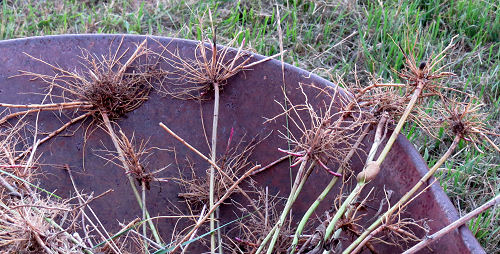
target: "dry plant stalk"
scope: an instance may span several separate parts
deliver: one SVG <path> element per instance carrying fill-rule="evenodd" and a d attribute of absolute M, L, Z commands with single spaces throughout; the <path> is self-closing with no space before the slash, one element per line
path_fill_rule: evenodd
<path fill-rule="evenodd" d="M 214 97 L 214 104 L 212 124 L 211 149 L 211 160 L 216 162 L 217 137 L 219 110 L 220 93 L 227 80 L 241 71 L 250 69 L 251 67 L 271 59 L 282 54 L 280 53 L 249 64 L 251 58 L 243 49 L 245 42 L 244 38 L 238 50 L 234 53 L 229 47 L 234 44 L 241 32 L 236 35 L 226 46 L 219 50 L 216 40 L 216 29 L 214 29 L 211 11 L 209 10 L 209 16 L 212 27 L 212 40 L 202 34 L 202 39 L 198 44 L 194 52 L 194 59 L 185 59 L 178 51 L 172 51 L 168 49 L 169 44 L 165 46 L 160 43 L 159 44 L 164 51 L 158 56 L 170 65 L 173 70 L 166 73 L 166 79 L 175 82 L 167 82 L 170 84 L 162 88 L 163 93 L 179 99 L 195 99 L 200 100 L 213 91 Z M 210 208 L 214 207 L 215 199 L 215 168 L 211 166 L 209 171 L 209 200 Z M 215 234 L 211 234 L 211 251 L 215 252 Z M 210 227 L 212 232 L 215 227 L 215 217 L 211 214 Z M 202 22 L 200 17 L 199 28 L 203 32 Z"/>
<path fill-rule="evenodd" d="M 403 253 L 404 254 L 410 254 L 417 253 L 421 249 L 445 235 L 455 229 L 464 224 L 468 221 L 491 207 L 500 204 L 500 194 L 495 197 L 489 201 L 467 214 L 461 218 L 442 229 L 435 233 L 430 236 L 426 237 L 427 238 Z"/>

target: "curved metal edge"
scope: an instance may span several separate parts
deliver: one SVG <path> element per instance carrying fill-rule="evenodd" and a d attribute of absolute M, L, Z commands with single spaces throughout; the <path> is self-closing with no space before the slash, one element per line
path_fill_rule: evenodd
<path fill-rule="evenodd" d="M 195 45 L 198 41 L 186 39 L 148 35 L 116 34 L 65 34 L 59 35 L 38 36 L 12 39 L 0 41 L 0 47 L 2 44 L 17 43 L 24 41 L 33 40 L 50 39 L 61 40 L 77 36 L 82 37 L 120 37 L 125 36 L 129 38 L 145 39 L 148 38 L 185 42 L 183 43 Z M 434 184 L 430 189 L 432 194 L 451 223 L 459 218 L 459 214 L 449 198 L 442 188 L 438 185 Z M 400 134 L 396 141 L 409 156 L 416 167 L 420 175 L 423 176 L 429 169 L 427 165 L 421 156 L 415 148 L 404 135 Z M 320 82 L 338 87 L 337 85 L 315 74 L 299 68 L 290 64 L 279 61 L 275 59 L 271 59 L 268 63 L 281 67 L 283 64 L 285 71 L 295 72 L 304 77 L 307 77 Z M 459 231 L 465 244 L 472 253 L 482 254 L 486 253 L 472 233 L 466 226 L 460 226 Z M 262 54 L 251 53 L 258 60 L 265 58 Z M 342 91 L 346 91 L 340 87 L 339 87 Z"/>
<path fill-rule="evenodd" d="M 68 38 L 79 37 L 94 37 L 98 36 L 107 37 L 120 37 L 125 36 L 129 38 L 145 39 L 147 38 L 167 40 L 183 42 L 189 44 L 196 45 L 198 41 L 189 39 L 179 38 L 166 37 L 151 35 L 120 34 L 63 34 L 59 35 L 54 35 L 38 36 L 19 38 L 4 40 L 0 40 L 0 45 L 10 43 L 20 43 L 24 41 L 33 40 L 42 40 L 50 39 L 63 40 Z M 287 63 L 283 62 L 285 70 L 296 72 L 301 76 L 309 78 L 313 80 L 318 80 L 327 84 L 333 84 L 338 87 L 338 86 L 330 81 L 327 80 L 315 74 Z M 281 67 L 282 62 L 275 59 L 272 59 L 267 62 Z M 266 56 L 251 52 L 249 52 L 258 60 L 264 59 Z M 342 91 L 346 92 L 343 88 L 339 87 Z M 236 52 L 238 50 L 233 48 Z"/>
<path fill-rule="evenodd" d="M 459 219 L 460 217 L 455 207 L 447 195 L 444 191 L 439 184 L 433 184 L 430 188 L 431 192 L 441 209 L 446 215 L 450 223 Z M 404 135 L 400 134 L 396 141 L 401 147 L 409 156 L 416 167 L 418 173 L 422 176 L 426 174 L 429 170 L 427 165 L 421 156 L 413 145 L 409 141 Z M 486 253 L 472 233 L 466 225 L 462 225 L 458 230 L 465 244 L 469 249 L 471 253 L 480 254 Z M 436 178 L 432 177 L 429 181 L 432 181 Z"/>

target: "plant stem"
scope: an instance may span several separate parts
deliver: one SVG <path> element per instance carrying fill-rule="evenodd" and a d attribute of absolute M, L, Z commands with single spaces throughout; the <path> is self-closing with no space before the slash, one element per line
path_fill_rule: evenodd
<path fill-rule="evenodd" d="M 46 221 L 56 228 L 60 230 L 61 230 L 61 232 L 73 242 L 82 248 L 85 253 L 89 254 L 93 254 L 93 252 L 91 251 L 79 241 L 74 237 L 70 234 L 58 224 L 50 218 L 44 217 L 45 221 Z M 39 210 L 40 209 L 35 208 L 32 209 L 41 214 L 43 213 Z"/>
<path fill-rule="evenodd" d="M 425 81 L 419 81 L 417 86 L 408 105 L 407 106 L 397 125 L 392 133 L 383 150 L 379 156 L 377 160 L 377 164 L 381 165 L 384 160 L 391 149 L 393 144 L 395 141 L 412 110 L 417 100 L 418 99 L 425 84 Z"/>
<path fill-rule="evenodd" d="M 50 133 L 45 137 L 39 140 L 38 141 L 37 146 L 38 146 L 50 139 L 54 137 L 63 131 L 71 125 L 93 114 L 94 113 L 90 111 L 83 114 L 77 117 L 72 119 L 66 123 L 56 130 Z M 34 145 L 24 151 L 14 159 L 16 161 L 22 158 L 27 154 L 33 151 L 35 146 L 36 145 Z"/>
<path fill-rule="evenodd" d="M 142 193 L 142 219 L 144 222 L 147 218 L 146 213 L 146 185 L 145 180 L 143 180 L 141 181 Z M 145 222 L 144 224 L 143 222 L 142 228 L 144 237 L 147 237 L 146 226 Z M 149 253 L 148 249 L 148 245 L 147 241 L 144 240 L 144 243 L 145 253 Z"/>
<path fill-rule="evenodd" d="M 117 152 L 118 152 L 119 158 L 124 168 L 130 171 L 125 158 L 123 151 L 120 146 L 118 140 L 114 131 L 111 125 L 109 118 L 105 112 L 101 112 L 101 115 Z M 145 210 L 146 216 L 148 219 L 151 217 L 145 207 L 142 207 L 142 201 L 139 193 L 135 185 L 133 177 L 129 174 L 127 174 L 128 179 L 133 192 L 136 199 L 139 204 L 140 208 Z M 156 242 L 157 244 L 162 244 L 161 238 L 160 238 L 158 233 L 152 221 L 148 220 L 148 223 L 151 229 Z"/>
<path fill-rule="evenodd" d="M 354 189 L 342 204 L 340 208 L 339 208 L 330 222 L 325 232 L 324 241 L 326 242 L 334 231 L 337 223 L 339 219 L 343 216 L 346 211 L 347 207 L 356 199 L 361 192 L 363 188 L 367 183 L 365 177 L 361 178 L 363 179 L 359 179 Z M 372 162 L 378 149 L 384 138 L 385 134 L 381 134 L 384 132 L 384 127 L 386 123 L 388 116 L 384 113 L 381 118 L 377 126 L 373 143 L 368 154 L 364 168 L 362 172 L 366 170 L 368 165 Z"/>
<path fill-rule="evenodd" d="M 452 223 L 435 233 L 428 237 L 424 240 L 419 243 L 403 253 L 404 254 L 411 254 L 415 253 L 433 242 L 437 240 L 451 231 L 459 227 L 479 214 L 493 206 L 494 206 L 500 203 L 500 194 L 489 201 L 459 219 Z"/>
<path fill-rule="evenodd" d="M 277 224 L 275 224 L 275 225 L 268 233 L 262 242 L 259 247 L 256 251 L 255 254 L 259 254 L 264 248 L 269 240 L 270 240 L 277 228 Z"/>
<path fill-rule="evenodd" d="M 400 200 L 381 216 L 368 228 L 342 253 L 349 253 L 360 244 L 363 240 L 365 238 L 383 222 L 381 221 L 387 220 L 396 210 L 401 209 L 414 193 L 426 182 L 449 157 L 452 153 L 458 144 L 460 140 L 460 136 L 456 136 L 447 151 L 436 163 L 417 183 L 413 188 L 406 193 Z"/>
<path fill-rule="evenodd" d="M 306 155 L 301 163 L 300 167 L 297 174 L 296 178 L 283 212 L 282 212 L 278 222 L 276 225 L 276 230 L 275 230 L 267 251 L 267 254 L 271 254 L 277 241 L 282 227 L 292 206 L 301 190 L 303 186 L 315 165 L 313 161 L 307 170 L 305 169 L 308 161 L 309 161 L 307 155 Z"/>
<path fill-rule="evenodd" d="M 298 243 L 300 235 L 301 235 L 304 228 L 311 215 L 312 215 L 319 205 L 322 200 L 323 200 L 333 187 L 337 181 L 338 177 L 333 177 L 329 183 L 315 201 L 308 209 L 299 223 L 295 233 L 290 253 L 293 254 Z M 363 132 L 358 138 L 356 142 L 352 148 L 349 152 L 340 166 L 336 172 L 342 175 L 344 167 L 352 157 L 366 135 L 368 131 L 369 125 L 367 125 Z"/>
<path fill-rule="evenodd" d="M 369 240 L 382 231 L 385 227 L 385 225 L 382 225 L 380 226 L 369 234 L 369 236 L 365 238 L 357 248 L 353 250 L 354 251 L 350 254 L 355 254 L 359 252 L 361 250 L 362 246 L 366 244 Z"/>
<path fill-rule="evenodd" d="M 0 174 L 0 182 L 6 189 L 10 191 L 9 195 L 14 196 L 20 198 L 22 198 L 22 196 L 16 189 L 16 188 L 9 184 L 6 179 L 4 179 Z"/>
<path fill-rule="evenodd" d="M 275 224 L 274 226 L 268 233 L 264 239 L 260 244 L 259 248 L 256 250 L 255 254 L 259 254 L 263 250 L 267 243 L 274 235 L 278 227 L 278 224 Z M 297 191 L 296 194 L 292 196 L 292 193 L 290 193 L 290 195 L 289 199 L 293 199 L 294 201 L 297 197 L 298 195 Z M 312 169 L 314 165 L 312 165 L 311 164 L 310 169 Z M 304 162 L 305 161 L 301 162 L 304 163 Z M 302 164 L 301 165 L 302 167 Z M 288 202 L 287 203 L 288 205 Z"/>
<path fill-rule="evenodd" d="M 218 116 L 219 112 L 219 96 L 220 92 L 219 89 L 219 85 L 215 82 L 213 83 L 215 96 L 214 103 L 212 132 L 211 159 L 214 163 L 216 160 L 216 156 L 217 134 Z M 215 189 L 214 185 L 215 183 L 215 170 L 213 166 L 211 166 L 210 169 L 209 206 L 210 211 L 214 207 Z M 211 244 L 211 253 L 214 253 L 216 248 L 216 238 L 214 230 L 215 228 L 215 218 L 214 213 L 210 213 L 210 230 L 212 233 L 210 234 Z"/>
<path fill-rule="evenodd" d="M 363 181 L 359 182 L 358 182 L 354 189 L 342 204 L 340 208 L 337 211 L 332 219 L 329 223 L 328 227 L 326 228 L 325 235 L 323 240 L 326 242 L 330 237 L 333 232 L 338 221 L 345 212 L 348 205 L 350 205 L 354 199 L 358 196 L 365 185 L 366 183 Z"/>
<path fill-rule="evenodd" d="M 196 229 L 190 237 L 187 244 L 184 247 L 181 253 L 182 254 L 184 254 L 188 248 L 190 243 L 189 241 L 193 240 L 196 234 L 197 230 Z M 201 211 L 199 218 L 196 223 L 200 223 L 200 221 L 204 216 L 205 211 L 206 207 L 206 205 L 204 205 Z"/>
<path fill-rule="evenodd" d="M 171 130 L 165 125 L 163 123 L 159 123 L 160 127 L 161 127 L 176 139 L 182 143 L 184 145 L 194 152 L 199 156 L 205 160 L 212 166 L 224 177 L 231 181 L 231 183 L 234 183 L 234 181 L 231 176 L 230 176 L 221 169 L 215 162 L 208 158 L 200 152 Z M 264 217 L 257 207 L 253 204 L 251 199 L 241 187 L 237 186 L 237 190 L 246 198 L 247 198 L 257 214 L 263 219 L 264 219 Z M 252 174 L 256 174 L 253 170 Z M 260 171 L 260 168 L 259 170 L 255 170 L 256 171 Z"/>

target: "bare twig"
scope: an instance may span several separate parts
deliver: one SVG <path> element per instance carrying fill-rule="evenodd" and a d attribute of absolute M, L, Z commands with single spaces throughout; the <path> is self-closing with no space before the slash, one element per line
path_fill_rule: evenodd
<path fill-rule="evenodd" d="M 474 217 L 488 209 L 493 206 L 500 204 L 500 194 L 495 197 L 489 201 L 452 223 L 435 233 L 430 236 L 426 237 L 426 239 L 409 249 L 402 254 L 411 254 L 416 253 L 423 248 L 427 246 L 433 242 L 439 239 L 451 231 L 461 226 L 470 220 Z"/>

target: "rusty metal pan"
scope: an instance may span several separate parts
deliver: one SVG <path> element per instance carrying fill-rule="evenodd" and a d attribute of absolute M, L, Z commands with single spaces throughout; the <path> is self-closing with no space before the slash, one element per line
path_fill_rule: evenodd
<path fill-rule="evenodd" d="M 76 185 L 85 192 L 101 193 L 111 188 L 115 191 L 101 199 L 96 200 L 91 204 L 109 231 L 120 229 L 117 222 L 128 222 L 141 214 L 122 169 L 108 163 L 94 154 L 100 149 L 113 147 L 110 137 L 101 129 L 95 128 L 84 144 L 84 130 L 91 123 L 89 118 L 79 129 L 77 125 L 70 127 L 71 135 L 58 136 L 38 149 L 44 175 L 40 180 L 41 186 L 64 197 L 70 197 L 73 193 L 68 174 L 56 165 L 68 164 L 76 173 Z M 287 142 L 278 136 L 277 130 L 284 131 L 285 118 L 263 125 L 265 119 L 279 114 L 282 110 L 276 101 L 284 101 L 281 61 L 272 60 L 253 67 L 230 78 L 221 95 L 218 151 L 223 151 L 232 128 L 235 139 L 273 133 L 259 145 L 250 160 L 265 165 L 282 156 L 276 148 L 287 148 Z M 147 37 L 132 35 L 62 35 L 0 41 L 0 101 L 4 103 L 41 103 L 45 85 L 37 80 L 31 81 L 26 77 L 9 77 L 18 74 L 20 70 L 49 74 L 53 72 L 50 67 L 28 58 L 23 52 L 70 70 L 81 68 L 79 56 L 82 48 L 96 55 L 106 55 L 111 47 L 124 36 L 122 49 L 132 48 Z M 211 131 L 210 122 L 213 105 L 211 100 L 201 102 L 177 100 L 152 92 L 149 100 L 137 109 L 116 121 L 127 135 L 134 133 L 136 139 L 149 139 L 150 147 L 165 148 L 175 147 L 177 159 L 189 157 L 196 167 L 197 173 L 204 174 L 209 165 L 163 131 L 158 125 L 161 121 L 203 153 L 208 154 L 209 150 L 200 119 L 200 113 L 204 118 L 207 131 Z M 393 200 L 399 199 L 428 169 L 421 156 L 404 136 L 400 135 L 382 166 L 381 173 L 374 182 L 376 196 L 382 198 L 384 188 L 394 190 Z M 405 213 L 416 219 L 428 218 L 431 234 L 458 218 L 458 212 L 438 184 L 433 184 L 429 189 L 410 204 Z M 485 253 L 468 228 L 464 226 L 450 233 L 430 246 L 434 253 Z M 171 212 L 174 205 L 179 206 L 182 212 L 186 212 L 177 196 L 180 187 L 173 182 L 153 184 L 148 194 L 148 209 L 152 216 Z M 302 100 L 298 87 L 299 82 L 321 86 L 336 86 L 330 82 L 304 70 L 284 64 L 285 90 L 288 96 L 293 102 Z M 285 195 L 289 192 L 291 178 L 289 163 L 284 162 L 254 177 L 259 186 L 268 186 L 271 193 Z M 312 174 L 293 210 L 295 220 L 299 219 L 332 177 L 319 170 Z M 174 153 L 157 149 L 149 159 L 148 167 L 155 170 L 172 163 L 169 169 L 161 173 L 161 177 L 176 177 L 179 170 L 189 170 L 183 165 L 176 167 Z M 192 57 L 196 45 L 194 41 L 149 36 L 149 47 L 158 49 L 157 42 L 167 45 L 172 49 L 176 49 L 184 57 Z M 51 132 L 61 126 L 71 115 L 42 112 L 39 118 L 39 131 Z M 164 239 L 170 239 L 172 231 L 176 224 L 176 220 L 159 220 L 157 225 Z M 228 221 L 240 215 L 235 211 L 223 207 L 221 212 L 222 222 Z M 318 217 L 332 205 L 336 194 L 331 194 L 324 201 L 317 212 Z M 389 246 L 380 246 L 381 253 L 398 253 L 401 249 Z M 362 156 L 352 161 L 352 169 L 358 171 L 362 168 Z M 200 245 L 189 249 L 194 253 L 205 249 Z M 253 55 L 253 61 L 264 58 L 259 55 Z M 85 153 L 85 169 L 82 167 Z M 433 252 L 428 249 L 421 253 Z M 379 207 L 376 201 L 372 206 Z"/>

